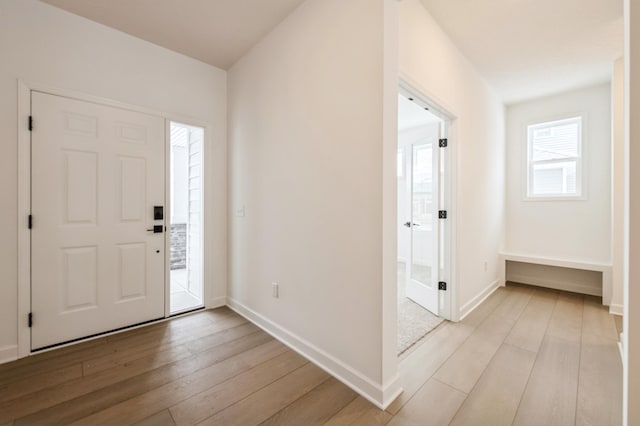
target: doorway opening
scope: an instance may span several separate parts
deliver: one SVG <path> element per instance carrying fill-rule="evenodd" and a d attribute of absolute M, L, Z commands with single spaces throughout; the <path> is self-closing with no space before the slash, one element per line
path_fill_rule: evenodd
<path fill-rule="evenodd" d="M 444 282 L 445 262 L 443 249 L 446 192 L 446 177 L 445 173 L 447 138 L 447 121 L 427 103 L 402 90 L 398 97 L 398 149 L 397 154 L 398 282 L 397 290 L 398 304 L 398 356 L 405 352 L 436 327 L 444 320 L 441 310 L 441 288 Z"/>
<path fill-rule="evenodd" d="M 170 251 L 169 267 L 170 271 L 170 311 L 171 315 L 203 307 L 203 164 L 204 128 L 174 122 L 170 122 L 170 197 Z"/>

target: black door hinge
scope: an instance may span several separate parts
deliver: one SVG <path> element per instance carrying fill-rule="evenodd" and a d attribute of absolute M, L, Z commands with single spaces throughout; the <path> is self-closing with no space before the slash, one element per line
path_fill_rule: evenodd
<path fill-rule="evenodd" d="M 28 315 L 28 327 L 30 327 L 30 329 L 33 325 L 33 314 L 30 312 Z"/>
<path fill-rule="evenodd" d="M 446 291 L 447 289 L 447 283 L 442 281 L 438 282 L 438 290 L 441 290 Z"/>
<path fill-rule="evenodd" d="M 447 219 L 447 211 L 445 210 L 439 210 L 438 214 L 438 218 L 441 219 Z"/>
<path fill-rule="evenodd" d="M 28 216 L 28 229 L 32 229 L 33 225 L 33 219 L 31 214 L 29 215 Z"/>
<path fill-rule="evenodd" d="M 442 148 L 447 147 L 448 145 L 448 139 L 446 138 L 442 138 L 444 139 L 439 139 L 439 147 Z"/>
<path fill-rule="evenodd" d="M 33 130 L 33 117 L 30 115 L 28 118 L 28 130 L 31 131 Z"/>

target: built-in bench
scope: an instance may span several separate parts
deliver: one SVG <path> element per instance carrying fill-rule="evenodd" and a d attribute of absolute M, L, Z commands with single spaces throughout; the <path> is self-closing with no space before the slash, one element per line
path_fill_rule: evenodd
<path fill-rule="evenodd" d="M 509 281 L 597 296 L 601 296 L 603 305 L 609 306 L 612 298 L 612 265 L 607 263 L 589 262 L 574 260 L 541 257 L 504 252 L 500 254 L 500 278 L 502 284 Z"/>

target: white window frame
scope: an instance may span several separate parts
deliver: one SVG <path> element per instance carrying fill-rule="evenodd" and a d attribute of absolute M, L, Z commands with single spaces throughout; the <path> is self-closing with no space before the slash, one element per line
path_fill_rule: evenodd
<path fill-rule="evenodd" d="M 552 200 L 586 200 L 586 194 L 585 175 L 584 166 L 586 153 L 584 131 L 586 120 L 586 114 L 582 113 L 576 113 L 558 117 L 551 118 L 528 123 L 525 127 L 525 149 L 526 155 L 524 159 L 526 173 L 525 174 L 525 200 L 539 201 Z M 533 153 L 532 135 L 535 130 L 557 124 L 568 123 L 578 121 L 578 139 L 577 156 L 561 159 L 532 161 Z M 576 194 L 559 193 L 555 194 L 533 194 L 534 185 L 533 178 L 534 165 L 549 164 L 568 162 L 566 161 L 576 161 Z"/>

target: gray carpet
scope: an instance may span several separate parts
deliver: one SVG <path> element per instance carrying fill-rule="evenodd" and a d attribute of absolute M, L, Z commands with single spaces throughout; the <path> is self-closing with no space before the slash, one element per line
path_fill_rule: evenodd
<path fill-rule="evenodd" d="M 397 349 L 398 355 L 402 354 L 441 323 L 444 322 L 442 318 L 436 316 L 409 299 L 405 297 L 399 299 L 398 310 L 398 326 Z"/>

